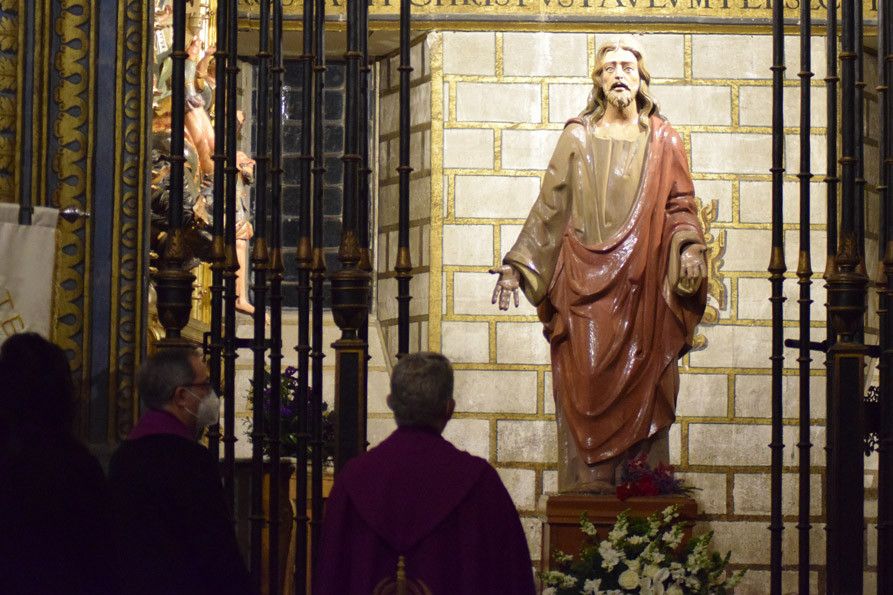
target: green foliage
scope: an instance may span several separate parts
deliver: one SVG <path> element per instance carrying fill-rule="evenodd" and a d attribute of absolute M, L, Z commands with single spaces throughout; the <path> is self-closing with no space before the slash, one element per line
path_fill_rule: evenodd
<path fill-rule="evenodd" d="M 731 554 L 721 555 L 708 549 L 714 533 L 709 532 L 685 541 L 684 525 L 678 521 L 678 506 L 671 506 L 646 518 L 632 517 L 626 512 L 621 513 L 605 539 L 599 539 L 596 528 L 583 513 L 580 520 L 581 530 L 584 534 L 584 545 L 580 555 L 575 557 L 556 551 L 553 557 L 559 569 L 540 573 L 544 587 L 543 595 L 618 595 L 634 593 L 640 595 L 728 595 L 745 575 L 743 570 L 729 574 L 727 568 Z"/>

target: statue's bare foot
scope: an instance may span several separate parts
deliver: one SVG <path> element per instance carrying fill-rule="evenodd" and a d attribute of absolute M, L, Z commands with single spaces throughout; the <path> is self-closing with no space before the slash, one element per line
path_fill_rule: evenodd
<path fill-rule="evenodd" d="M 246 314 L 250 316 L 254 314 L 255 310 L 254 306 L 249 302 L 247 300 L 243 300 L 241 297 L 237 297 L 235 305 L 235 309 L 239 312 Z"/>

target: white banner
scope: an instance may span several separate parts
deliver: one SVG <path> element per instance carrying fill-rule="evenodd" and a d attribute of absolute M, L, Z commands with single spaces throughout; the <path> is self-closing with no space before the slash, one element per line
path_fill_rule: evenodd
<path fill-rule="evenodd" d="M 34 332 L 51 339 L 52 320 L 52 305 L 54 290 L 54 271 L 58 214 L 58 209 L 35 206 L 31 225 L 19 225 L 19 204 L 0 203 L 0 345 L 12 334 L 24 332 Z"/>

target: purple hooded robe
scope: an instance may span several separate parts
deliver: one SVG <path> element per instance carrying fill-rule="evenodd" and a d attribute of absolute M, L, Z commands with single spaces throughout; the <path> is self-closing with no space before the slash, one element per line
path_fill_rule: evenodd
<path fill-rule="evenodd" d="M 323 532 L 313 592 L 317 595 L 370 595 L 383 581 L 395 577 L 399 556 L 404 556 L 407 578 L 423 583 L 432 595 L 450 595 L 496 593 L 503 595 L 532 595 L 535 591 L 529 550 L 515 507 L 495 470 L 484 460 L 459 450 L 433 430 L 401 427 L 373 450 L 349 462 L 338 476 L 325 508 Z"/>

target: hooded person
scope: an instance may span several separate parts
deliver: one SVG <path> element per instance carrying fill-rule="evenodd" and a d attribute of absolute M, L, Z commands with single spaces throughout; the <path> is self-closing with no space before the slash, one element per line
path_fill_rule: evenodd
<path fill-rule="evenodd" d="M 337 477 L 325 509 L 322 538 L 313 590 L 316 595 L 365 595 L 387 591 L 394 583 L 399 565 L 406 573 L 408 592 L 456 595 L 490 593 L 525 595 L 535 592 L 530 554 L 515 506 L 495 470 L 484 460 L 454 447 L 440 435 L 453 413 L 453 373 L 449 361 L 440 354 L 425 352 L 403 356 L 394 368 L 388 402 L 399 428 L 374 449 L 348 462 Z"/>
<path fill-rule="evenodd" d="M 226 501 L 216 459 L 196 439 L 204 428 L 219 421 L 219 400 L 209 380 L 209 373 L 198 352 L 190 349 L 167 349 L 152 356 L 141 367 L 138 378 L 138 392 L 146 409 L 139 421 L 112 457 L 109 468 L 109 479 L 117 539 L 116 552 L 124 583 L 123 594 L 156 594 L 250 594 L 255 592 L 239 550 L 230 513 Z"/>

